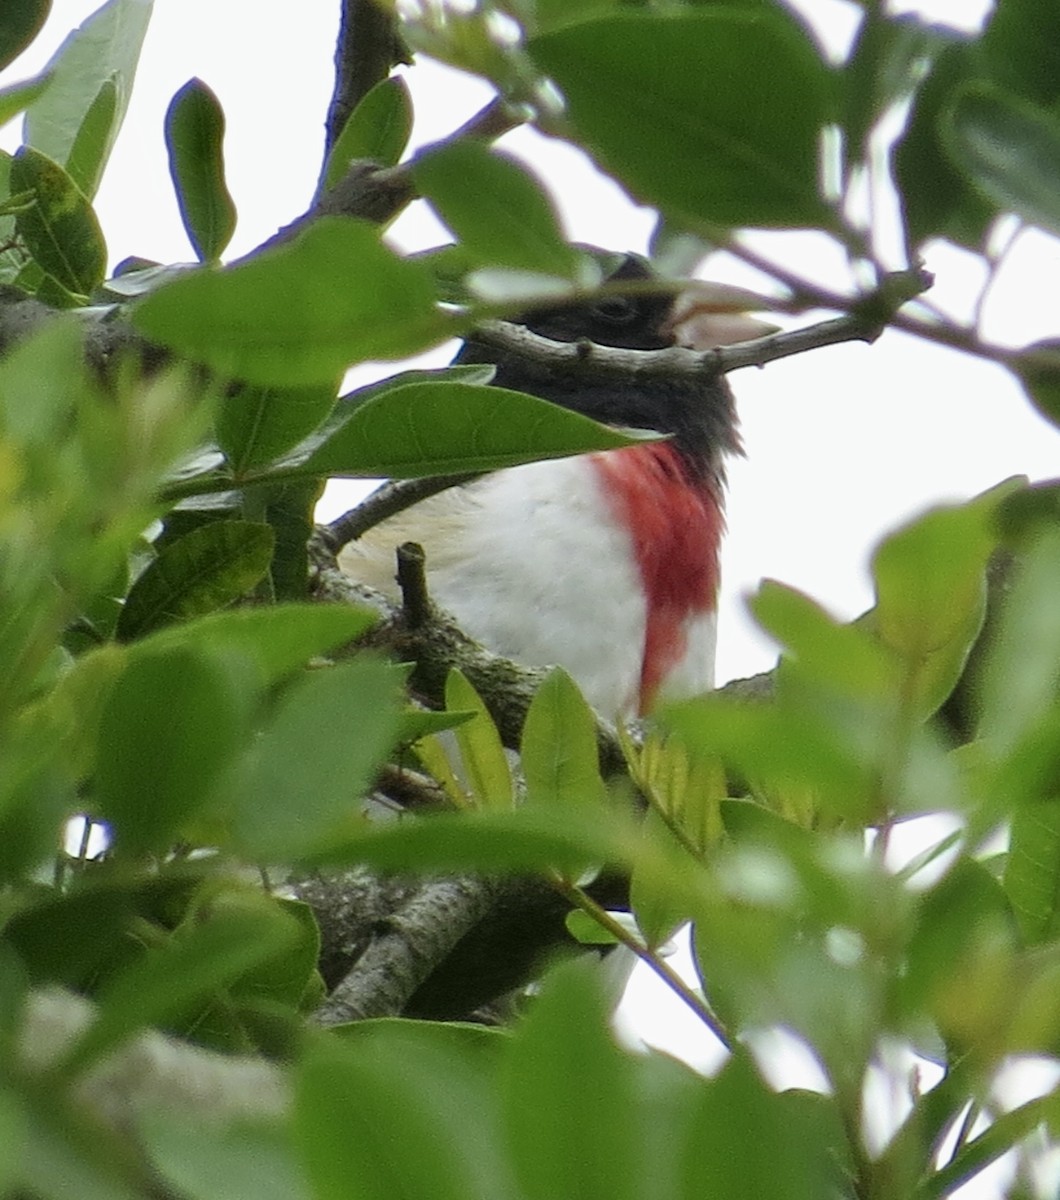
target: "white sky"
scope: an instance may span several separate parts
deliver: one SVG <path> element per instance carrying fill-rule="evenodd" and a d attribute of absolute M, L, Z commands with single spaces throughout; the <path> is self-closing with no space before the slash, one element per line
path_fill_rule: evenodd
<path fill-rule="evenodd" d="M 775 655 L 743 611 L 742 598 L 765 575 L 801 587 L 839 615 L 850 618 L 872 603 L 866 567 L 878 536 L 935 501 L 964 499 L 1015 473 L 1043 479 L 1060 474 L 1060 436 L 1029 407 L 1015 383 L 998 367 L 889 331 L 873 347 L 848 344 L 733 375 L 748 456 L 731 466 L 719 647 L 719 681 L 769 668 Z M 307 207 L 320 166 L 338 0 L 309 0 L 299 6 L 258 0 L 251 19 L 242 0 L 156 0 L 130 112 L 97 201 L 113 264 L 131 253 L 167 262 L 191 259 L 168 176 L 162 134 L 163 115 L 172 93 L 195 74 L 217 92 L 227 115 L 226 172 L 240 215 L 231 255 L 247 252 Z M 571 237 L 620 249 L 644 250 L 653 218 L 589 168 L 580 153 L 522 130 L 505 144 L 530 158 L 557 198 Z M 997 342 L 1015 344 L 1060 334 L 1060 244 L 1032 231 L 1023 234 L 987 307 L 986 333 Z M 410 75 L 420 97 L 416 144 L 443 136 L 478 108 L 488 95 L 479 82 L 428 66 Z M 932 298 L 944 309 L 964 313 L 980 279 L 977 259 L 941 245 L 930 250 L 927 265 L 937 276 Z M 760 239 L 757 248 L 782 255 L 788 266 L 824 284 L 841 283 L 841 262 L 816 236 L 771 234 Z M 98 7 L 100 0 L 54 0 L 52 16 L 40 41 L 8 72 L 5 83 L 35 72 L 69 29 Z M 842 45 L 853 27 L 851 6 L 840 0 L 799 0 L 798 7 L 826 23 L 830 45 Z M 894 6 L 950 21 L 975 22 L 988 5 L 982 0 L 912 0 Z M 445 235 L 422 211 L 403 218 L 394 233 L 410 249 L 439 243 Z M 689 1052 L 696 1027 L 669 1011 L 652 1039 Z M 760 282 L 737 265 L 720 263 L 714 277 L 753 285 Z M 328 516 L 348 506 L 350 484 L 328 498 Z M 20 129 L 16 122 L 0 133 L 0 143 L 13 149 Z M 996 1195 L 978 1186 L 961 1197 Z"/>

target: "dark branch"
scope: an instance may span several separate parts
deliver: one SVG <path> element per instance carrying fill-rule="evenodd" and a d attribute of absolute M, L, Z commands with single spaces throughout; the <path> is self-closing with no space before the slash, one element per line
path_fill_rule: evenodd
<path fill-rule="evenodd" d="M 450 488 L 467 482 L 476 477 L 472 474 L 434 476 L 415 479 L 391 481 L 376 489 L 359 504 L 323 528 L 321 534 L 328 546 L 336 552 L 349 543 L 358 539 L 375 526 L 419 502 Z"/>
<path fill-rule="evenodd" d="M 325 162 L 349 117 L 366 93 L 388 76 L 394 63 L 406 59 L 397 34 L 395 18 L 374 0 L 343 0 L 335 56 L 335 82 L 326 120 Z"/>
<path fill-rule="evenodd" d="M 426 557 L 422 546 L 414 542 L 406 542 L 397 547 L 397 580 L 402 596 L 402 608 L 406 628 L 414 632 L 424 628 L 431 618 L 431 605 L 426 577 Z"/>
<path fill-rule="evenodd" d="M 767 363 L 826 346 L 851 341 L 875 341 L 886 324 L 853 313 L 796 330 L 784 331 L 746 342 L 700 351 L 675 346 L 659 350 L 635 350 L 618 348 L 582 341 L 571 343 L 553 341 L 517 324 L 494 320 L 481 323 L 473 330 L 473 340 L 530 360 L 550 370 L 589 377 L 613 376 L 625 379 L 709 379 L 725 373 Z"/>

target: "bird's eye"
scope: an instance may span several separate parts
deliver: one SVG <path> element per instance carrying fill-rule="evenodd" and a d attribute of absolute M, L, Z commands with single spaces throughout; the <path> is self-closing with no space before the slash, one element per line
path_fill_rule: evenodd
<path fill-rule="evenodd" d="M 635 301 L 629 297 L 616 296 L 602 299 L 592 307 L 592 315 L 610 325 L 627 325 L 632 323 L 637 319 L 638 311 Z"/>

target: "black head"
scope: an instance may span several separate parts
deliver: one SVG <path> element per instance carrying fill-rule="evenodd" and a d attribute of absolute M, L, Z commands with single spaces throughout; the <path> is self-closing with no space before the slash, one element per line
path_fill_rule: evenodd
<path fill-rule="evenodd" d="M 458 362 L 496 362 L 496 385 L 533 394 L 611 425 L 648 429 L 671 435 L 693 475 L 722 478 L 722 455 L 739 451 L 733 397 L 724 377 L 686 382 L 641 379 L 624 382 L 613 378 L 566 374 L 512 352 L 502 352 L 474 341 L 470 337 L 458 356 Z M 674 344 L 670 321 L 676 293 L 646 291 L 607 295 L 587 302 L 534 309 L 517 319 L 533 332 L 557 341 L 571 342 L 586 339 L 600 345 L 639 350 L 663 349 Z M 625 255 L 607 277 L 607 283 L 647 283 L 658 277 L 640 255 Z"/>

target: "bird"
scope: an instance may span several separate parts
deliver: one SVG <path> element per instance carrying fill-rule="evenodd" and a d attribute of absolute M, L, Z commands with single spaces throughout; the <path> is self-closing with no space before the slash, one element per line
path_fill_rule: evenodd
<path fill-rule="evenodd" d="M 382 522 L 340 551 L 339 566 L 348 577 L 395 597 L 394 548 L 409 540 L 424 547 L 430 597 L 485 648 L 528 666 L 561 666 L 571 675 L 594 710 L 611 721 L 641 717 L 662 700 L 683 698 L 713 687 L 726 458 L 742 452 L 733 397 L 724 374 L 683 380 L 572 373 L 475 340 L 472 330 L 455 361 L 495 364 L 494 384 L 534 395 L 610 425 L 654 431 L 667 437 L 625 448 L 504 468 L 432 496 Z M 640 287 L 660 278 L 646 258 L 628 253 L 618 257 L 598 296 L 531 310 L 515 320 L 534 333 L 555 340 L 643 351 L 682 345 L 697 349 L 752 339 L 775 328 L 733 307 L 738 290 L 693 282 L 677 293 Z"/>

